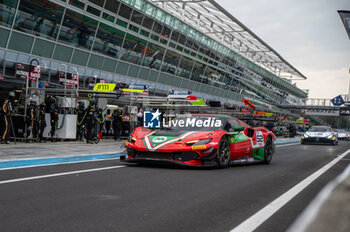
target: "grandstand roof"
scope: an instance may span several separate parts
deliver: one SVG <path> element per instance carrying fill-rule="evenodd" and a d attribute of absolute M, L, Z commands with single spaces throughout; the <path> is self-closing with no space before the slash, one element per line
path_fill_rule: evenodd
<path fill-rule="evenodd" d="M 278 53 L 255 34 L 216 2 L 213 0 L 148 0 L 164 10 L 170 13 L 200 31 L 206 35 L 230 48 L 237 53 L 256 64 L 258 64 L 276 75 L 282 78 L 292 79 L 297 78 L 307 79 L 305 76 L 289 63 Z"/>

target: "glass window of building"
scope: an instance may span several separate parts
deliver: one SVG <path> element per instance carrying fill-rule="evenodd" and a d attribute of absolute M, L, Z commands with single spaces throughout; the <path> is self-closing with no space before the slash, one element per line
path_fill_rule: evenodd
<path fill-rule="evenodd" d="M 186 37 L 182 34 L 181 33 L 178 41 L 178 42 L 184 45 L 185 45 L 186 39 Z"/>
<path fill-rule="evenodd" d="M 132 63 L 139 64 L 141 63 L 143 55 L 146 53 L 145 47 L 147 42 L 144 40 L 136 36 L 129 34 L 127 34 L 125 38 L 125 42 L 124 42 L 122 54 L 121 59 Z"/>
<path fill-rule="evenodd" d="M 105 7 L 105 9 L 112 12 L 116 14 L 118 13 L 118 9 L 119 9 L 120 2 L 116 0 L 107 0 L 104 7 Z"/>
<path fill-rule="evenodd" d="M 144 13 L 145 11 L 147 15 L 153 15 L 153 12 L 156 11 L 156 7 L 155 7 L 152 5 L 148 3 L 146 3 L 145 5 L 145 9 Z"/>
<path fill-rule="evenodd" d="M 165 22 L 166 13 L 162 10 L 161 9 L 157 9 L 156 13 L 155 18 L 161 22 Z"/>
<path fill-rule="evenodd" d="M 71 4 L 71 5 L 81 9 L 84 9 L 85 5 L 85 3 L 84 3 L 80 0 L 69 0 L 69 4 Z"/>
<path fill-rule="evenodd" d="M 194 63 L 195 62 L 191 59 L 185 56 L 183 56 L 180 63 L 179 68 L 180 68 L 179 73 L 180 76 L 185 78 L 190 79 L 192 70 Z"/>
<path fill-rule="evenodd" d="M 149 37 L 149 32 L 142 29 L 140 30 L 140 34 L 146 37 Z"/>
<path fill-rule="evenodd" d="M 186 40 L 186 45 L 188 48 L 192 48 L 193 44 L 193 40 L 191 38 L 187 37 Z"/>
<path fill-rule="evenodd" d="M 179 32 L 173 30 L 171 35 L 171 39 L 176 42 L 178 41 L 180 34 Z"/>
<path fill-rule="evenodd" d="M 21 0 L 18 11 L 14 28 L 20 31 L 35 35 L 41 37 L 51 39 L 55 39 L 57 36 L 59 27 L 63 13 L 64 8 L 50 1 L 40 0 Z"/>
<path fill-rule="evenodd" d="M 154 21 L 153 19 L 146 16 L 145 15 L 142 23 L 142 26 L 146 27 L 146 28 L 151 30 L 153 26 Z"/>
<path fill-rule="evenodd" d="M 132 15 L 131 20 L 132 21 L 139 25 L 141 25 L 142 20 L 143 18 L 143 14 L 138 11 L 134 10 Z"/>
<path fill-rule="evenodd" d="M 126 28 L 127 26 L 127 22 L 124 21 L 120 19 L 117 19 L 116 24 L 118 25 Z"/>
<path fill-rule="evenodd" d="M 88 12 L 94 15 L 99 17 L 101 13 L 101 11 L 89 5 L 87 8 L 87 12 Z"/>
<path fill-rule="evenodd" d="M 143 65 L 148 67 L 151 68 L 159 70 L 162 62 L 165 51 L 165 49 L 164 48 L 152 43 L 148 43 L 147 49 L 147 55 L 146 53 L 143 61 Z"/>
<path fill-rule="evenodd" d="M 155 20 L 153 27 L 153 29 L 152 30 L 158 34 L 161 34 L 163 27 L 163 25 L 159 23 L 156 21 Z"/>
<path fill-rule="evenodd" d="M 124 4 L 121 4 L 119 11 L 119 16 L 120 16 L 126 19 L 130 19 L 131 14 L 132 12 L 132 8 L 129 7 Z"/>
<path fill-rule="evenodd" d="M 137 33 L 139 32 L 139 28 L 131 24 L 129 24 L 129 30 L 133 31 Z"/>
<path fill-rule="evenodd" d="M 180 63 L 181 56 L 177 53 L 170 50 L 167 50 L 167 51 L 164 57 L 164 62 L 163 62 L 161 70 L 168 73 L 176 75 L 177 73 L 178 67 L 179 61 Z"/>
<path fill-rule="evenodd" d="M 64 19 L 62 27 L 60 33 L 59 37 L 59 41 L 74 46 L 83 48 L 90 49 L 92 45 L 97 25 L 97 21 L 90 18 L 86 16 L 70 10 L 67 10 Z"/>
<path fill-rule="evenodd" d="M 90 2 L 101 7 L 105 6 L 104 5 L 104 2 L 105 0 L 87 0 Z M 108 1 L 110 0 L 107 0 Z"/>
<path fill-rule="evenodd" d="M 19 0 L 1 0 L 0 3 L 0 22 L 2 26 L 11 27 L 15 13 L 18 1 Z"/>
<path fill-rule="evenodd" d="M 165 26 L 164 25 L 163 30 L 161 34 L 166 37 L 169 38 L 171 33 L 171 29 L 169 27 Z"/>
<path fill-rule="evenodd" d="M 154 40 L 155 41 L 159 41 L 159 36 L 152 34 L 151 34 L 150 38 Z"/>
<path fill-rule="evenodd" d="M 192 50 L 193 48 L 196 52 L 197 50 L 198 52 L 200 45 L 198 42 L 194 41 L 193 42 Z"/>
<path fill-rule="evenodd" d="M 125 32 L 122 31 L 115 28 L 102 23 L 101 22 L 96 36 L 96 37 L 93 50 L 98 52 L 112 57 L 117 58 L 120 53 L 121 48 L 124 40 Z"/>
<path fill-rule="evenodd" d="M 176 44 L 175 44 L 171 42 L 169 42 L 169 46 L 173 48 L 176 48 Z"/>
<path fill-rule="evenodd" d="M 165 37 L 160 37 L 160 42 L 165 45 L 167 45 L 168 41 Z"/>
<path fill-rule="evenodd" d="M 115 17 L 108 14 L 104 12 L 102 15 L 102 18 L 108 21 L 113 22 L 114 22 L 115 18 Z"/>
<path fill-rule="evenodd" d="M 199 62 L 195 62 L 193 69 L 192 76 L 191 75 L 191 80 L 199 82 L 205 82 L 206 79 L 204 75 L 205 73 L 205 65 Z"/>

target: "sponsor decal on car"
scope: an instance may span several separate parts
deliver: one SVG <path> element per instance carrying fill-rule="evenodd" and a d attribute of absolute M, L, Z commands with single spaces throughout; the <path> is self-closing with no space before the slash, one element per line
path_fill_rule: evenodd
<path fill-rule="evenodd" d="M 154 138 L 153 137 L 152 142 L 157 143 L 161 143 L 167 140 L 167 137 L 163 136 L 159 136 Z"/>

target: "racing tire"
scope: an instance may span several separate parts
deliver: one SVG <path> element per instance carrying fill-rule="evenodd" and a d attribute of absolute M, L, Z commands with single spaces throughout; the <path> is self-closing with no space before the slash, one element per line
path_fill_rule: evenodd
<path fill-rule="evenodd" d="M 335 146 L 338 145 L 338 141 L 335 141 L 331 144 Z"/>
<path fill-rule="evenodd" d="M 266 142 L 265 140 L 264 151 L 264 159 L 263 163 L 268 164 L 271 162 L 273 155 L 273 143 L 271 137 L 267 137 Z"/>
<path fill-rule="evenodd" d="M 222 137 L 219 143 L 219 146 L 217 152 L 216 161 L 219 168 L 225 168 L 228 166 L 230 159 L 231 153 L 230 149 L 230 145 L 227 138 L 225 137 L 226 136 Z"/>

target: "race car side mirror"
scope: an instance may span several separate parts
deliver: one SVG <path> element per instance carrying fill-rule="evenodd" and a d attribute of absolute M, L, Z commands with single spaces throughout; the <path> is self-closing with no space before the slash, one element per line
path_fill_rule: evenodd
<path fill-rule="evenodd" d="M 245 129 L 245 127 L 243 126 L 236 126 L 235 128 L 234 126 L 234 131 L 238 132 L 246 130 Z"/>

